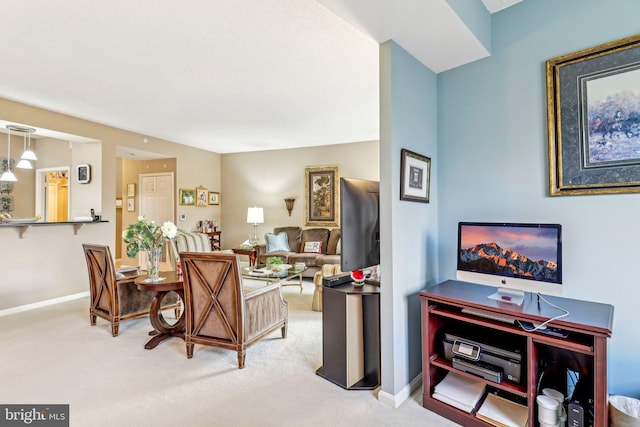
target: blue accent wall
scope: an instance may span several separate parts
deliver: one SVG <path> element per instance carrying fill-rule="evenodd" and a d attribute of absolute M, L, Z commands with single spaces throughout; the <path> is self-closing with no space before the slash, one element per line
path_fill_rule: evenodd
<path fill-rule="evenodd" d="M 613 334 L 609 347 L 609 393 L 640 397 L 640 336 L 638 332 L 640 291 L 640 194 L 599 195 L 552 197 L 548 195 L 548 161 L 545 60 L 640 33 L 640 1 L 634 0 L 527 0 L 492 16 L 492 56 L 438 75 L 438 168 L 439 196 L 438 248 L 439 280 L 455 278 L 457 221 L 554 222 L 563 225 L 563 297 L 613 304 L 615 308 Z"/>
<path fill-rule="evenodd" d="M 388 395 L 400 400 L 409 396 L 409 383 L 421 374 L 421 331 L 419 291 L 437 282 L 437 250 L 438 200 L 437 162 L 432 162 L 429 204 L 400 200 L 400 179 L 401 149 L 403 148 L 437 160 L 437 75 L 392 41 L 380 45 L 381 112 L 380 162 L 381 252 L 381 319 L 382 391 Z"/>

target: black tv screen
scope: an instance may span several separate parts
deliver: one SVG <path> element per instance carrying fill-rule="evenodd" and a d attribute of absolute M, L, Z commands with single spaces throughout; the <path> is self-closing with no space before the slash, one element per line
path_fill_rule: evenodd
<path fill-rule="evenodd" d="M 341 178 L 340 196 L 341 240 L 341 269 L 345 272 L 376 266 L 380 264 L 379 226 L 379 182 L 350 178 Z"/>

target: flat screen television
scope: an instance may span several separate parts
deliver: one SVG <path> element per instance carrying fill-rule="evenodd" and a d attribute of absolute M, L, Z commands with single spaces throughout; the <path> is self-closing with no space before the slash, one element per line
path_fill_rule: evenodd
<path fill-rule="evenodd" d="M 560 295 L 562 291 L 562 247 L 561 224 L 459 222 L 458 229 L 457 280 L 494 286 L 498 288 L 497 292 L 488 297 L 492 299 L 520 305 L 524 299 L 524 292 Z"/>
<path fill-rule="evenodd" d="M 340 183 L 341 255 L 341 268 L 343 272 L 366 269 L 380 264 L 379 219 L 379 182 L 352 178 L 341 178 Z"/>

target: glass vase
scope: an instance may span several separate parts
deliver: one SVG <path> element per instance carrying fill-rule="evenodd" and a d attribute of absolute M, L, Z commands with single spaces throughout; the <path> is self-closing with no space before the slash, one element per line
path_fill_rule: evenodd
<path fill-rule="evenodd" d="M 147 275 L 148 273 L 147 281 L 153 282 L 161 280 L 159 276 L 159 265 L 162 253 L 162 246 L 146 250 L 147 256 Z"/>

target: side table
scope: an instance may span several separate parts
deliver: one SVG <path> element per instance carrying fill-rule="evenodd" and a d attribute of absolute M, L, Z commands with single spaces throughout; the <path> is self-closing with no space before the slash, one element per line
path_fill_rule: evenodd
<path fill-rule="evenodd" d="M 164 318 L 161 311 L 161 305 L 162 301 L 167 294 L 172 291 L 177 293 L 181 300 L 184 302 L 183 275 L 177 275 L 175 271 L 161 272 L 161 274 L 164 280 L 156 282 L 145 282 L 147 275 L 142 275 L 135 280 L 136 285 L 139 290 L 152 291 L 156 292 L 150 308 L 149 318 L 154 329 L 148 334 L 153 336 L 145 345 L 145 349 L 153 349 L 160 343 L 170 337 L 178 337 L 184 339 L 185 321 L 184 310 L 181 311 L 180 316 L 173 325 L 168 323 Z"/>
<path fill-rule="evenodd" d="M 235 254 L 245 255 L 249 256 L 250 267 L 251 266 L 256 266 L 257 250 L 254 248 L 249 249 L 239 248 L 234 248 L 232 249 Z"/>

